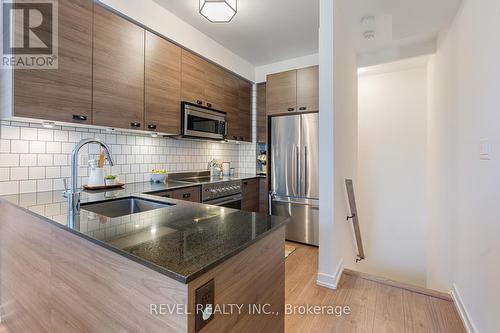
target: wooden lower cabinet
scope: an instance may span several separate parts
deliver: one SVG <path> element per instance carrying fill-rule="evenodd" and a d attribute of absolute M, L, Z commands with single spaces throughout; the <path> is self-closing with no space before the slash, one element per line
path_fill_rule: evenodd
<path fill-rule="evenodd" d="M 263 177 L 258 180 L 260 181 L 259 188 L 259 213 L 264 214 L 268 214 L 269 212 L 269 207 L 268 209 L 269 203 L 268 182 L 267 178 Z"/>
<path fill-rule="evenodd" d="M 258 177 L 253 179 L 243 180 L 242 183 L 242 200 L 241 209 L 246 211 L 253 212 L 259 212 L 259 181 Z"/>
<path fill-rule="evenodd" d="M 162 192 L 150 193 L 151 195 L 180 200 L 188 201 L 192 202 L 201 203 L 201 186 L 191 186 L 191 187 L 169 190 Z"/>

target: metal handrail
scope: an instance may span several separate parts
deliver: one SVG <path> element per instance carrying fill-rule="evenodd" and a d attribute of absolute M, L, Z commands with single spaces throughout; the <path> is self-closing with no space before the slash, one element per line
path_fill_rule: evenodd
<path fill-rule="evenodd" d="M 347 221 L 352 220 L 356 241 L 358 250 L 358 254 L 356 260 L 358 262 L 365 259 L 365 255 L 363 247 L 360 228 L 358 216 L 356 203 L 355 199 L 353 183 L 352 179 L 346 179 L 345 181 L 347 192 L 349 204 L 350 206 L 351 216 L 347 216 Z"/>

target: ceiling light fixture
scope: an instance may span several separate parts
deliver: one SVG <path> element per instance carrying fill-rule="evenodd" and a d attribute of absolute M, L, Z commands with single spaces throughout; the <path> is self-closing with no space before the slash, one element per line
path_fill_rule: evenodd
<path fill-rule="evenodd" d="M 42 126 L 45 128 L 54 128 L 55 124 L 54 122 L 42 122 Z"/>
<path fill-rule="evenodd" d="M 199 0 L 199 13 L 212 23 L 226 23 L 230 22 L 237 12 L 237 0 Z"/>

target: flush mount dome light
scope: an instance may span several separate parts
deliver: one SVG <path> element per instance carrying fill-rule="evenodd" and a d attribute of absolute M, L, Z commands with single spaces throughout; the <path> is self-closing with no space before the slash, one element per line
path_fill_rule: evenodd
<path fill-rule="evenodd" d="M 237 12 L 237 0 L 199 0 L 199 10 L 200 14 L 213 23 L 226 23 L 230 22 Z"/>

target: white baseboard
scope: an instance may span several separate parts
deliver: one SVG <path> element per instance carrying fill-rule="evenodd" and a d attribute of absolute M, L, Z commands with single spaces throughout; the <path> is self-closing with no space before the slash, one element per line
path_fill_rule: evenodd
<path fill-rule="evenodd" d="M 337 289 L 338 283 L 343 272 L 344 268 L 343 263 L 343 259 L 341 259 L 339 263 L 335 272 L 335 275 L 332 275 L 324 273 L 318 273 L 317 278 L 317 284 L 324 287 L 332 289 Z"/>
<path fill-rule="evenodd" d="M 450 292 L 451 295 L 455 306 L 464 324 L 465 328 L 468 333 L 479 333 L 470 316 L 469 313 L 466 308 L 461 296 L 455 283 L 453 283 L 452 288 Z"/>

